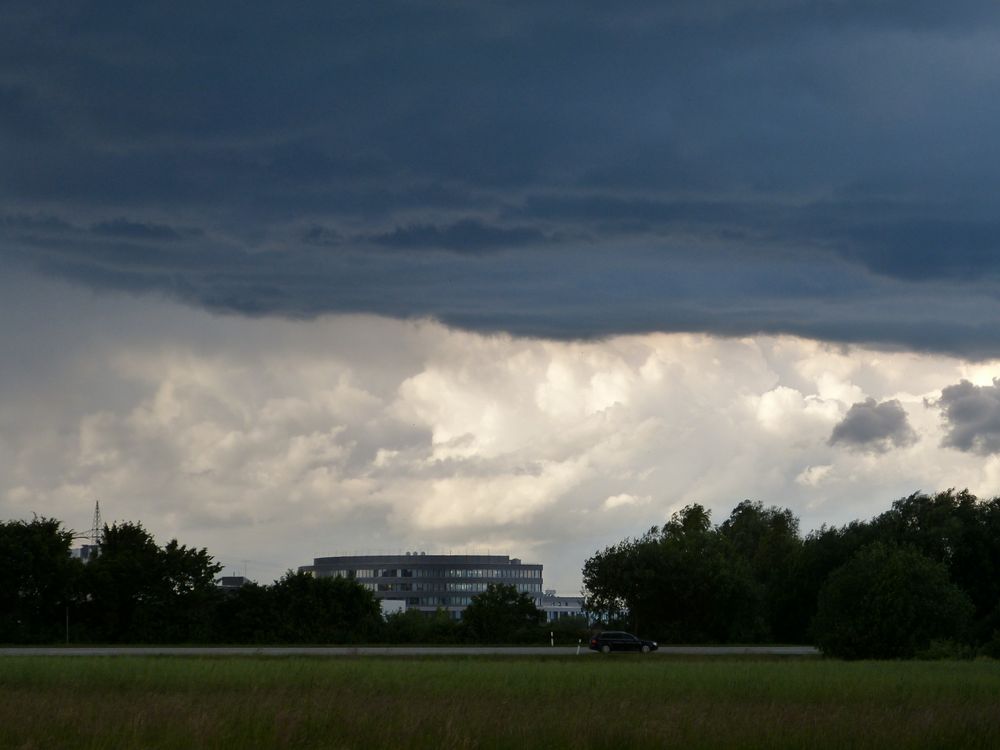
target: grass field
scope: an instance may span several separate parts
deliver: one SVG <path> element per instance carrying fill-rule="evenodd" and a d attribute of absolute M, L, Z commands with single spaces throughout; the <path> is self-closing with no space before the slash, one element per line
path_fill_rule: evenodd
<path fill-rule="evenodd" d="M 909 662 L 849 663 L 821 660 L 749 660 L 587 655 L 582 657 L 526 659 L 480 657 L 289 659 L 183 657 L 8 657 L 0 660 L 0 748 L 16 748 L 451 748 L 874 747 L 1000 748 L 1000 662 Z"/>

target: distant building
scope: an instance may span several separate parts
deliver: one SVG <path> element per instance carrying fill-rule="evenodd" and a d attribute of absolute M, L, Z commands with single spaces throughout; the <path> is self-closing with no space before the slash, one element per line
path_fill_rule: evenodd
<path fill-rule="evenodd" d="M 71 558 L 80 559 L 83 563 L 87 563 L 98 555 L 99 545 L 95 544 L 85 544 L 80 547 L 71 549 L 70 554 Z"/>
<path fill-rule="evenodd" d="M 223 576 L 215 580 L 216 586 L 221 589 L 229 591 L 236 590 L 245 585 L 249 581 L 243 576 Z"/>
<path fill-rule="evenodd" d="M 519 592 L 528 594 L 538 605 L 542 597 L 542 564 L 524 564 L 520 559 L 496 555 L 428 555 L 420 552 L 401 555 L 351 556 L 316 558 L 312 564 L 298 569 L 319 577 L 338 576 L 354 579 L 373 592 L 377 600 L 405 601 L 405 608 L 431 613 L 443 608 L 455 619 L 459 618 L 474 596 L 485 591 L 489 584 L 513 585 Z"/>
<path fill-rule="evenodd" d="M 382 616 L 386 618 L 391 615 L 402 613 L 407 611 L 407 603 L 405 599 L 381 599 L 380 601 Z"/>
<path fill-rule="evenodd" d="M 584 596 L 559 596 L 555 590 L 546 590 L 540 600 L 539 608 L 545 613 L 546 621 L 551 622 L 567 617 L 582 617 L 587 618 L 587 614 L 584 608 Z"/>

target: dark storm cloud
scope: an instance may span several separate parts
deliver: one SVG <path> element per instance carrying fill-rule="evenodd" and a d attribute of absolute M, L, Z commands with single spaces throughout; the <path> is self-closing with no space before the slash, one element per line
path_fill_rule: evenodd
<path fill-rule="evenodd" d="M 995 380 L 991 386 L 977 386 L 963 379 L 960 383 L 944 388 L 938 402 L 949 430 L 941 444 L 965 452 L 988 455 L 1000 452 L 1000 381 Z"/>
<path fill-rule="evenodd" d="M 92 3 L 6 3 L 0 34 L 0 259 L 100 288 L 163 293 L 216 310 L 261 315 L 303 316 L 360 311 L 396 316 L 432 316 L 463 327 L 567 338 L 653 330 L 697 330 L 736 335 L 770 332 L 988 356 L 1000 353 L 1000 337 L 987 322 L 1000 314 L 1000 148 L 993 132 L 1000 117 L 1000 10 L 993 2 L 872 2 L 773 0 L 618 4 L 562 2 L 456 4 L 442 0 L 374 3 L 298 3 L 292 8 L 261 3 Z"/>
<path fill-rule="evenodd" d="M 830 445 L 843 444 L 851 448 L 874 452 L 885 452 L 894 447 L 906 447 L 916 442 L 917 438 L 908 421 L 906 413 L 898 400 L 891 400 L 880 403 L 869 397 L 866 401 L 853 404 L 842 421 L 835 426 L 829 441 Z"/>
<path fill-rule="evenodd" d="M 91 229 L 95 234 L 107 237 L 119 237 L 150 240 L 176 240 L 181 238 L 181 234 L 172 227 L 162 225 L 129 221 L 124 219 L 117 219 L 96 224 Z"/>
<path fill-rule="evenodd" d="M 944 278 L 964 280 L 975 280 L 985 276 L 995 276 L 1000 270 L 1000 221 L 991 220 L 971 221 L 914 218 L 895 224 L 887 222 L 852 228 L 849 239 L 853 240 L 845 252 L 846 257 L 857 259 L 873 271 L 905 280 L 920 281 L 932 281 Z"/>
<path fill-rule="evenodd" d="M 545 241 L 545 235 L 537 229 L 528 227 L 512 227 L 508 228 L 488 225 L 476 220 L 468 219 L 445 226 L 422 224 L 399 227 L 390 232 L 372 236 L 368 240 L 375 244 L 403 248 L 438 248 L 472 253 L 539 243 Z"/>

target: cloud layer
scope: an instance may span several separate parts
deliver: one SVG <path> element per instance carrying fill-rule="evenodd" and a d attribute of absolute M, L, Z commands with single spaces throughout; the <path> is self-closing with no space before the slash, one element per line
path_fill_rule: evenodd
<path fill-rule="evenodd" d="M 261 4 L 26 3 L 7 2 L 0 37 L 0 149 L 0 261 L 99 288 L 162 294 L 216 311 L 307 318 L 331 312 L 431 318 L 472 330 L 569 339 L 655 331 L 707 332 L 725 335 L 781 334 L 990 357 L 1000 354 L 997 195 L 1000 158 L 994 134 L 1000 106 L 996 36 L 1000 12 L 993 2 L 850 2 L 629 2 L 610 9 L 558 0 L 519 4 L 423 2 L 298 3 L 293 10 Z"/>
<path fill-rule="evenodd" d="M 972 427 L 962 415 L 980 413 L 966 398 L 994 400 L 996 362 L 973 366 L 947 357 L 839 348 L 789 336 L 728 339 L 683 334 L 628 335 L 599 342 L 555 342 L 457 331 L 429 321 L 407 323 L 367 316 L 324 317 L 310 322 L 222 317 L 163 301 L 123 296 L 90 296 L 70 287 L 24 278 L 0 285 L 19 332 L 0 334 L 7 361 L 0 379 L 0 518 L 52 515 L 86 529 L 96 499 L 109 519 L 141 519 L 155 534 L 209 547 L 227 565 L 265 581 L 316 556 L 357 551 L 502 551 L 545 563 L 547 585 L 574 592 L 583 560 L 599 548 L 662 522 L 686 503 L 703 502 L 721 519 L 744 497 L 791 506 L 806 529 L 872 515 L 910 492 L 956 486 L 991 495 L 1000 484 L 1000 465 L 987 418 Z M 957 439 L 955 429 L 964 424 L 979 438 Z M 854 442 L 829 441 L 834 430 L 853 435 Z M 921 440 L 901 439 L 906 423 Z"/>
<path fill-rule="evenodd" d="M 46 513 L 85 527 L 95 498 L 112 518 L 141 518 L 156 533 L 211 547 L 230 566 L 253 560 L 263 579 L 318 555 L 360 549 L 499 549 L 543 561 L 556 587 L 573 590 L 585 555 L 697 501 L 723 514 L 744 497 L 790 505 L 808 527 L 870 515 L 901 495 L 956 486 L 991 495 L 1000 482 L 1000 369 L 1000 156 L 995 131 L 1000 114 L 1000 8 L 993 2 L 742 0 L 602 3 L 553 1 L 458 4 L 441 0 L 369 3 L 103 3 L 10 1 L 0 24 L 0 453 L 0 515 Z"/>

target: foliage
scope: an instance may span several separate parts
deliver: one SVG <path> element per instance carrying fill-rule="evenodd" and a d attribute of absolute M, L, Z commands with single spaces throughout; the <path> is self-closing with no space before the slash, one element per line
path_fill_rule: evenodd
<path fill-rule="evenodd" d="M 271 588 L 254 582 L 248 582 L 237 589 L 225 592 L 217 608 L 213 641 L 224 643 L 247 643 L 258 644 L 275 642 L 276 625 L 274 621 L 277 617 L 270 596 Z"/>
<path fill-rule="evenodd" d="M 458 642 L 461 638 L 460 623 L 450 617 L 449 613 L 440 607 L 435 613 L 430 614 L 414 609 L 392 613 L 386 617 L 381 638 L 386 644 L 445 644 Z"/>
<path fill-rule="evenodd" d="M 300 643 L 307 644 L 359 642 L 372 639 L 380 626 L 380 607 L 372 593 L 353 580 L 342 578 L 314 577 L 310 574 L 290 571 L 270 586 L 248 583 L 226 594 L 218 608 L 216 641 L 233 643 Z"/>
<path fill-rule="evenodd" d="M 221 568 L 206 551 L 185 547 L 173 539 L 162 549 L 140 523 L 119 523 L 104 527 L 97 556 L 84 566 L 83 585 L 87 600 L 79 607 L 85 631 L 90 640 L 113 642 L 179 642 L 209 639 L 213 610 L 221 595 L 213 582 Z"/>
<path fill-rule="evenodd" d="M 813 640 L 811 627 L 816 613 L 816 605 L 819 592 L 832 571 L 843 565 L 857 550 L 875 540 L 874 532 L 869 524 L 855 521 L 842 527 L 829 527 L 825 525 L 805 537 L 798 552 L 790 561 L 790 570 L 783 584 L 783 613 L 771 624 L 774 635 L 784 642 L 807 642 Z"/>
<path fill-rule="evenodd" d="M 927 647 L 920 650 L 915 655 L 917 659 L 928 661 L 938 660 L 943 661 L 968 660 L 977 657 L 977 649 L 966 642 L 960 642 L 953 639 L 932 639 Z"/>
<path fill-rule="evenodd" d="M 700 505 L 691 505 L 676 513 L 662 529 L 654 528 L 638 539 L 628 540 L 598 553 L 586 562 L 583 573 L 588 609 L 603 618 L 620 618 L 626 613 L 630 629 L 661 640 L 704 641 L 752 640 L 761 633 L 761 592 L 753 578 L 749 562 L 736 552 L 733 543 L 725 536 L 712 529 L 709 513 Z"/>
<path fill-rule="evenodd" d="M 382 639 L 385 643 L 396 644 L 412 644 L 428 642 L 427 637 L 430 618 L 422 612 L 414 609 L 390 613 L 385 619 L 385 625 L 382 630 Z"/>
<path fill-rule="evenodd" d="M 752 628 L 743 627 L 745 637 L 756 634 L 766 640 L 793 641 L 802 639 L 794 624 L 795 601 L 793 584 L 803 544 L 799 534 L 799 521 L 790 510 L 744 500 L 718 528 L 718 533 L 729 542 L 731 552 L 741 558 L 748 567 L 760 597 L 757 625 Z"/>
<path fill-rule="evenodd" d="M 487 586 L 486 591 L 474 597 L 463 613 L 462 625 L 470 640 L 480 643 L 507 643 L 528 641 L 537 639 L 539 635 L 538 626 L 543 620 L 543 614 L 536 606 L 530 596 L 524 593 L 519 593 L 513 585 L 491 584 Z"/>
<path fill-rule="evenodd" d="M 62 529 L 60 522 L 54 519 L 36 517 L 31 521 L 13 521 L 0 524 L 0 642 L 41 643 L 63 640 L 65 633 L 66 610 L 76 594 L 81 564 L 70 557 L 71 533 Z"/>
<path fill-rule="evenodd" d="M 930 633 L 917 629 L 899 653 L 945 656 L 950 653 L 1000 655 L 1000 497 L 981 501 L 967 491 L 950 490 L 932 495 L 918 493 L 896 500 L 890 509 L 870 520 L 820 528 L 801 538 L 798 521 L 790 510 L 744 500 L 717 526 L 704 506 L 688 505 L 661 526 L 604 548 L 585 561 L 583 572 L 589 614 L 612 629 L 628 629 L 664 642 L 832 641 L 864 619 L 837 624 L 838 607 L 817 608 L 832 576 L 873 544 L 918 555 L 937 572 L 896 582 L 913 606 L 954 604 L 952 586 L 971 602 L 971 622 L 933 612 L 920 624 L 937 623 Z M 72 537 L 54 518 L 0 523 L 0 643 L 63 642 L 69 629 L 72 642 L 112 642 L 339 643 L 369 641 L 400 643 L 510 642 L 547 641 L 551 630 L 567 643 L 583 636 L 581 623 L 540 624 L 541 617 L 528 597 L 495 588 L 475 599 L 461 624 L 442 612 L 430 617 L 412 611 L 380 619 L 377 600 L 355 582 L 290 573 L 270 585 L 249 584 L 235 591 L 220 591 L 213 582 L 220 569 L 205 549 L 190 549 L 173 540 L 161 547 L 139 523 L 107 525 L 98 554 L 86 565 L 68 555 Z M 879 637 L 870 620 L 866 639 Z"/>
<path fill-rule="evenodd" d="M 966 595 L 950 580 L 945 566 L 911 549 L 876 543 L 861 550 L 846 564 L 832 573 L 820 593 L 814 630 L 818 647 L 827 655 L 851 659 L 868 658 L 911 658 L 921 651 L 928 649 L 932 640 L 953 638 L 963 633 L 974 608 Z"/>
<path fill-rule="evenodd" d="M 1000 659 L 1000 630 L 995 630 L 991 635 L 979 648 L 979 653 L 983 656 L 995 659 Z"/>
<path fill-rule="evenodd" d="M 589 640 L 592 630 L 586 617 L 578 615 L 561 617 L 544 624 L 543 631 L 552 634 L 556 645 L 575 645 L 579 642 L 586 644 Z"/>
<path fill-rule="evenodd" d="M 994 628 L 1000 626 L 997 609 L 1000 604 L 1000 497 L 981 502 L 968 491 L 949 490 L 933 496 L 915 494 L 894 502 L 891 509 L 874 520 L 871 525 L 879 538 L 896 544 L 909 546 L 945 566 L 951 580 L 969 596 L 974 606 L 974 634 L 981 640 L 988 639 Z"/>
<path fill-rule="evenodd" d="M 269 593 L 274 641 L 285 643 L 339 643 L 362 642 L 373 637 L 381 621 L 379 603 L 370 591 L 352 579 L 340 577 L 314 577 L 311 573 L 289 571 L 271 587 Z"/>
<path fill-rule="evenodd" d="M 982 502 L 968 492 L 950 490 L 933 495 L 917 493 L 893 502 L 891 509 L 869 521 L 855 521 L 840 527 L 824 526 L 801 539 L 796 518 L 791 511 L 744 500 L 720 526 L 712 528 L 707 512 L 699 506 L 687 506 L 661 530 L 655 527 L 638 539 L 627 539 L 600 551 L 586 561 L 583 572 L 588 608 L 611 626 L 630 627 L 663 640 L 776 640 L 782 642 L 807 642 L 813 639 L 820 593 L 830 576 L 862 549 L 876 543 L 909 548 L 944 567 L 947 578 L 973 602 L 973 620 L 967 635 L 979 646 L 989 643 L 1000 627 L 1000 497 Z M 941 636 L 953 640 L 960 636 L 952 631 Z"/>

